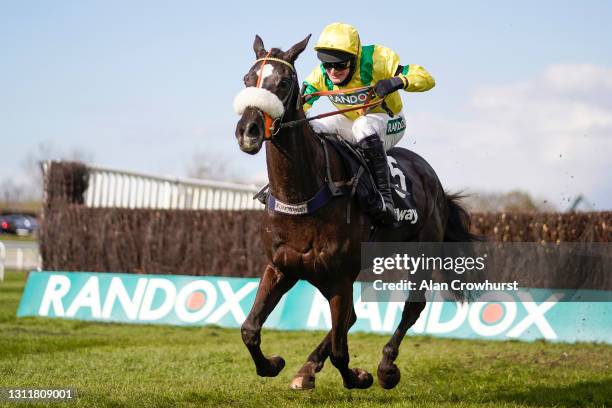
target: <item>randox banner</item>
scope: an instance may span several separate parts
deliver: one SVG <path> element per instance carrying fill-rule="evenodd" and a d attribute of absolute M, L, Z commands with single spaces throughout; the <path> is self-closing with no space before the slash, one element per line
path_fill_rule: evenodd
<path fill-rule="evenodd" d="M 29 276 L 17 313 L 18 317 L 32 316 L 126 323 L 145 323 L 200 326 L 213 324 L 225 327 L 240 327 L 254 300 L 259 280 L 250 278 L 200 277 L 168 275 L 142 275 L 111 273 L 63 272 L 32 272 Z M 515 297 L 508 297 L 506 301 L 488 301 L 485 297 L 469 304 L 446 301 L 428 303 L 426 308 L 409 333 L 455 338 L 514 339 L 529 341 L 539 339 L 564 342 L 590 341 L 612 343 L 612 302 L 559 302 L 564 292 L 548 289 L 518 290 Z M 328 302 L 315 288 L 306 282 L 300 281 L 281 301 L 266 323 L 265 327 L 283 330 L 326 330 L 332 327 Z M 358 319 L 352 331 L 390 333 L 397 327 L 403 308 L 403 302 L 378 303 L 361 301 L 360 286 L 357 282 L 354 286 L 355 308 Z"/>

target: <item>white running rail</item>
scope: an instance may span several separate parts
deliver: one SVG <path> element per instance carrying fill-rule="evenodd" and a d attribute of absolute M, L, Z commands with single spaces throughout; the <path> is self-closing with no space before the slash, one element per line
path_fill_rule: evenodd
<path fill-rule="evenodd" d="M 259 189 L 254 185 L 249 185 L 217 181 L 180 178 L 162 177 L 138 172 L 126 171 L 97 166 L 88 166 L 89 174 L 89 184 L 84 196 L 86 206 L 97 208 L 117 208 L 176 209 L 224 209 L 229 210 L 262 209 L 263 205 L 258 200 L 254 200 L 253 196 Z"/>

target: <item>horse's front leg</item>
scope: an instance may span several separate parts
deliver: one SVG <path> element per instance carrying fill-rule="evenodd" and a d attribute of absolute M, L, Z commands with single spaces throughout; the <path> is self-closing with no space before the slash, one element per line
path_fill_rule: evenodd
<path fill-rule="evenodd" d="M 247 347 L 252 357 L 256 367 L 257 374 L 264 377 L 274 377 L 282 370 L 285 364 L 284 360 L 279 356 L 265 357 L 261 349 L 261 337 L 260 335 L 262 326 L 281 298 L 298 280 L 288 277 L 271 265 L 268 265 L 260 282 L 254 303 L 248 316 L 242 325 L 241 330 L 243 341 Z"/>
<path fill-rule="evenodd" d="M 311 389 L 315 387 L 315 376 L 323 367 L 325 361 L 330 354 L 331 346 L 332 331 L 330 330 L 318 346 L 308 357 L 305 363 L 292 380 L 291 387 L 292 389 L 301 390 Z M 356 322 L 356 315 L 353 307 L 349 328 Z"/>
<path fill-rule="evenodd" d="M 379 364 L 377 372 L 378 381 L 382 388 L 387 389 L 392 389 L 399 383 L 400 377 L 400 371 L 394 362 L 398 356 L 400 345 L 407 331 L 418 319 L 426 304 L 423 293 L 416 293 L 418 298 L 406 301 L 400 323 L 389 341 L 383 348 L 383 356 Z"/>
<path fill-rule="evenodd" d="M 338 285 L 332 292 L 330 299 L 330 304 L 332 323 L 330 359 L 332 363 L 339 371 L 342 376 L 344 385 L 347 389 L 357 388 L 364 389 L 370 387 L 373 382 L 373 376 L 364 370 L 359 368 L 349 368 L 348 331 L 351 325 L 353 309 L 352 288 L 353 286 L 351 281 L 345 281 Z"/>

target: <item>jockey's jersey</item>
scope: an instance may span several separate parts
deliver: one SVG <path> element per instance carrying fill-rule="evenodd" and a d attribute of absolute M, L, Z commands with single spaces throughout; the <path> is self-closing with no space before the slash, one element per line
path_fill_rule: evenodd
<path fill-rule="evenodd" d="M 434 87 L 435 83 L 434 78 L 420 65 L 406 65 L 401 67 L 401 71 L 397 72 L 400 65 L 399 56 L 392 49 L 379 45 L 361 46 L 356 62 L 356 68 L 350 81 L 346 84 L 340 87 L 333 84 L 325 71 L 322 64 L 313 70 L 304 81 L 305 90 L 304 95 L 320 91 L 356 88 L 367 86 L 374 86 L 378 81 L 396 76 L 402 77 L 407 86 L 403 88 L 409 92 L 424 92 Z M 349 108 L 366 102 L 368 90 L 346 94 L 328 95 L 329 100 L 339 109 Z M 394 114 L 398 114 L 402 109 L 402 101 L 398 92 L 393 92 L 385 98 L 386 105 Z M 343 113 L 347 118 L 354 120 L 363 114 L 362 109 Z M 308 111 L 319 96 L 310 98 L 304 105 L 304 110 Z M 377 106 L 369 112 L 386 113 L 382 106 Z M 376 96 L 371 102 L 381 99 Z"/>

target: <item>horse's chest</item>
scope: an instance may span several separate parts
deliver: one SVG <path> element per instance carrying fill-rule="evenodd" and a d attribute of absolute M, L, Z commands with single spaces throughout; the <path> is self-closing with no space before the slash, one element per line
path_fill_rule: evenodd
<path fill-rule="evenodd" d="M 284 271 L 300 277 L 306 277 L 313 274 L 317 275 L 333 269 L 335 265 L 334 260 L 339 258 L 343 246 L 339 246 L 337 241 L 328 239 L 322 232 L 309 228 L 298 229 L 278 228 L 270 227 L 266 232 L 265 240 L 268 247 L 270 260 L 275 266 Z"/>
<path fill-rule="evenodd" d="M 280 243 L 272 252 L 272 263 L 285 272 L 289 272 L 296 275 L 301 276 L 314 273 L 321 272 L 326 269 L 324 260 L 325 256 L 320 253 L 313 248 L 304 249 L 295 247 L 285 243 Z"/>

